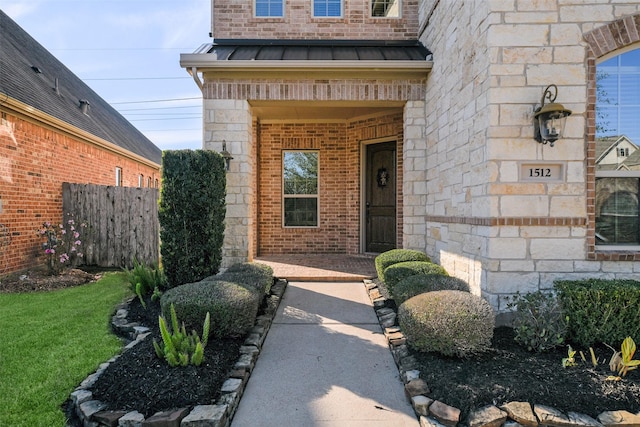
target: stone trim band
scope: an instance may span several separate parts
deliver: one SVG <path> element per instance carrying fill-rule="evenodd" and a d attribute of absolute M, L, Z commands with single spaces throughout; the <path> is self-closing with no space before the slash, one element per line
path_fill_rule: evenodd
<path fill-rule="evenodd" d="M 435 216 L 426 215 L 426 222 L 435 222 L 474 225 L 487 226 L 586 226 L 587 222 L 587 218 L 575 217 L 457 217 L 433 215 Z"/>

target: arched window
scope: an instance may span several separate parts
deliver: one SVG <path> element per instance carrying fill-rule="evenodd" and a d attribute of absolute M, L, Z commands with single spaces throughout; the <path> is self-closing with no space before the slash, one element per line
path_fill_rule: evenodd
<path fill-rule="evenodd" d="M 640 213 L 638 207 L 638 201 L 640 194 L 640 47 L 614 56 L 598 64 L 596 74 L 596 151 L 595 155 L 596 183 L 595 218 L 596 244 L 601 248 L 608 246 L 626 248 L 630 246 L 640 247 Z"/>

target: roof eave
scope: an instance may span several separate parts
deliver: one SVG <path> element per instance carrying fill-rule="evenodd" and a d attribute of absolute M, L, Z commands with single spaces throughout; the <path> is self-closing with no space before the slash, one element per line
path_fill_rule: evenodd
<path fill-rule="evenodd" d="M 252 69 L 250 70 L 281 71 L 291 70 L 302 71 L 321 71 L 332 70 L 349 71 L 376 70 L 405 71 L 429 73 L 433 65 L 433 61 L 410 61 L 380 60 L 359 60 L 355 61 L 345 60 L 216 60 L 215 55 L 205 54 L 181 54 L 180 59 L 181 67 L 191 70 L 195 68 L 199 72 L 219 70 L 230 71 Z"/>
<path fill-rule="evenodd" d="M 159 169 L 161 165 L 147 158 L 132 152 L 123 148 L 118 145 L 96 136 L 35 108 L 7 95 L 0 104 L 0 106 L 5 107 L 18 116 L 35 121 L 43 125 L 57 130 L 61 132 L 107 150 L 148 166 Z"/>

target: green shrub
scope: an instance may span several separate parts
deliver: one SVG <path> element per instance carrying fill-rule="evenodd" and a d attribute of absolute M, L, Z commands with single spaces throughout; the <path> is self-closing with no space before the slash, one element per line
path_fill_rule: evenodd
<path fill-rule="evenodd" d="M 507 307 L 514 310 L 513 327 L 515 334 L 515 341 L 530 351 L 541 352 L 546 351 L 563 344 L 567 333 L 567 322 L 557 298 L 551 293 L 539 291 L 522 295 L 518 294 L 512 298 Z"/>
<path fill-rule="evenodd" d="M 263 294 L 268 294 L 273 283 L 273 269 L 266 264 L 247 262 L 235 264 L 230 267 L 223 273 L 215 277 L 217 281 L 219 277 L 222 280 L 247 285 Z"/>
<path fill-rule="evenodd" d="M 201 323 L 208 311 L 210 313 L 211 325 L 211 335 L 219 337 L 244 335 L 254 324 L 258 309 L 262 299 L 258 293 L 236 283 L 221 281 L 202 281 L 179 286 L 166 291 L 161 298 L 161 306 L 164 317 L 169 317 L 171 303 L 175 306 L 178 317 L 185 323 L 187 330 L 196 330 L 201 327 Z"/>
<path fill-rule="evenodd" d="M 437 264 L 424 261 L 409 261 L 391 265 L 384 271 L 385 279 L 384 284 L 391 295 L 394 295 L 394 290 L 396 285 L 405 278 L 415 275 L 422 274 L 424 275 L 437 274 L 448 276 L 448 274 L 444 268 Z"/>
<path fill-rule="evenodd" d="M 422 261 L 431 262 L 430 258 L 425 253 L 416 250 L 402 249 L 393 249 L 378 255 L 375 259 L 375 265 L 379 281 L 385 282 L 384 272 L 388 266 L 402 262 L 413 261 Z"/>
<path fill-rule="evenodd" d="M 163 267 L 170 287 L 198 281 L 218 272 L 222 256 L 221 251 L 224 233 L 226 172 L 223 158 L 217 153 L 206 150 L 163 150 L 162 183 L 159 208 L 161 251 Z"/>
<path fill-rule="evenodd" d="M 437 352 L 447 356 L 467 357 L 485 351 L 490 347 L 495 323 L 495 317 L 492 307 L 482 298 L 463 291 L 444 290 L 425 293 L 413 297 L 401 304 L 398 310 L 398 317 L 399 325 L 406 337 L 409 346 L 420 352 Z"/>
<path fill-rule="evenodd" d="M 555 281 L 555 287 L 563 310 L 568 319 L 568 340 L 585 347 L 600 343 L 605 343 L 617 348 L 628 335 L 635 341 L 640 343 L 640 282 L 633 280 L 616 280 L 588 279 L 573 281 Z"/>
<path fill-rule="evenodd" d="M 438 274 L 419 274 L 407 277 L 401 280 L 394 288 L 393 297 L 397 305 L 401 304 L 405 301 L 421 293 L 444 290 L 457 290 L 465 292 L 469 292 L 469 287 L 468 283 L 461 279 L 455 277 Z"/>

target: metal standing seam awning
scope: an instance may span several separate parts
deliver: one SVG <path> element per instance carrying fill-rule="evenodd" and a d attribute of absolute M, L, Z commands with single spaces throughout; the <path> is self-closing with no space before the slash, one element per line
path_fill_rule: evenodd
<path fill-rule="evenodd" d="M 192 75 L 198 86 L 202 88 L 202 83 L 197 73 L 205 70 L 277 70 L 281 71 L 308 70 L 338 70 L 349 71 L 376 70 L 397 73 L 409 72 L 424 76 L 432 69 L 432 53 L 418 41 L 390 40 L 257 40 L 219 39 L 212 43 L 203 44 L 192 54 L 181 54 L 180 65 Z"/>

